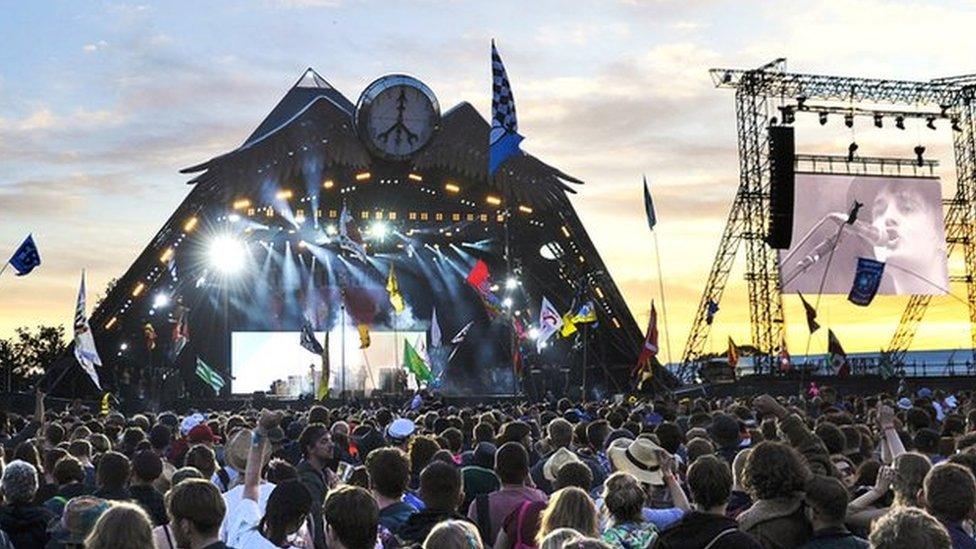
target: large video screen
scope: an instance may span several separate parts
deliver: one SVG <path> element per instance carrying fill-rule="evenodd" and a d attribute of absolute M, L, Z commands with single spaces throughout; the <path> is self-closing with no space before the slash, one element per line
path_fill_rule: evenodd
<path fill-rule="evenodd" d="M 290 397 L 296 397 L 314 393 L 313 379 L 318 383 L 323 360 L 300 346 L 300 332 L 233 332 L 231 342 L 232 392 L 239 394 L 260 391 Z M 347 390 L 370 392 L 380 386 L 383 371 L 398 367 L 397 361 L 402 361 L 404 338 L 415 347 L 427 336 L 424 331 L 370 331 L 370 347 L 361 350 L 359 334 L 355 327 L 347 327 L 345 331 L 345 385 Z M 334 392 L 340 390 L 342 381 L 343 352 L 341 343 L 342 329 L 335 329 L 330 333 L 329 346 L 330 368 L 330 386 Z M 316 337 L 320 344 L 324 342 L 324 332 L 318 332 Z M 411 375 L 409 382 L 414 383 Z"/>
<path fill-rule="evenodd" d="M 869 258 L 886 263 L 878 294 L 945 294 L 948 286 L 946 246 L 940 182 L 935 177 L 898 177 L 796 173 L 792 246 L 780 254 L 780 281 L 783 292 L 816 294 L 822 287 L 825 294 L 846 294 L 851 290 L 859 258 Z M 855 202 L 861 204 L 854 223 L 847 223 Z"/>

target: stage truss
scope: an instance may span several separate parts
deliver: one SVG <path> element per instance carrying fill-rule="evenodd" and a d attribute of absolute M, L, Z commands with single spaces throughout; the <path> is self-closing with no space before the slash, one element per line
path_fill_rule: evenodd
<path fill-rule="evenodd" d="M 957 187 L 952 198 L 944 200 L 946 235 L 949 255 L 961 245 L 965 263 L 965 275 L 951 277 L 950 281 L 966 283 L 972 347 L 976 359 L 976 231 L 974 207 L 976 203 L 976 134 L 972 100 L 976 91 L 976 75 L 942 78 L 924 82 L 816 75 L 786 72 L 786 59 L 781 58 L 755 69 L 712 69 L 710 73 L 717 88 L 735 89 L 740 175 L 740 181 L 718 249 L 687 342 L 679 372 L 681 381 L 692 382 L 705 349 L 711 326 L 706 320 L 708 302 L 720 303 L 739 245 L 744 241 L 746 248 L 746 279 L 748 287 L 752 343 L 757 347 L 756 366 L 760 371 L 770 372 L 784 342 L 784 320 L 777 253 L 764 242 L 770 218 L 769 126 L 780 120 L 791 122 L 795 113 L 805 111 L 849 114 L 853 116 L 884 116 L 932 120 L 947 119 L 952 121 Z M 912 295 L 884 355 L 895 364 L 901 362 L 910 347 L 932 296 Z"/>

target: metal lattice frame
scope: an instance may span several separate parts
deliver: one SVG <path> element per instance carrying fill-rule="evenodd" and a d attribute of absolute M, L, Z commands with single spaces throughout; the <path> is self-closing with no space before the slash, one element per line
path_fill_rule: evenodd
<path fill-rule="evenodd" d="M 763 242 L 769 220 L 768 126 L 770 122 L 769 101 L 776 98 L 794 110 L 817 110 L 816 102 L 824 108 L 834 108 L 839 102 L 854 111 L 905 116 L 951 118 L 961 131 L 954 132 L 954 148 L 957 172 L 957 189 L 954 197 L 948 201 L 946 228 L 949 253 L 959 245 L 963 247 L 967 274 L 952 280 L 966 282 L 972 346 L 976 355 L 976 187 L 976 133 L 972 101 L 976 87 L 976 74 L 925 82 L 811 75 L 785 72 L 785 59 L 778 59 L 757 69 L 712 69 L 711 74 L 717 88 L 735 88 L 740 167 L 740 182 L 719 247 L 698 308 L 685 351 L 679 376 L 684 381 L 692 380 L 697 362 L 703 354 L 710 330 L 706 310 L 708 301 L 720 302 L 740 241 L 745 239 L 747 246 L 746 278 L 749 288 L 750 316 L 753 344 L 759 349 L 756 367 L 769 372 L 783 340 L 783 312 L 776 252 Z M 910 299 L 887 351 L 890 358 L 900 361 L 910 345 L 932 297 L 915 295 Z M 860 111 L 860 105 L 867 105 L 867 111 Z"/>

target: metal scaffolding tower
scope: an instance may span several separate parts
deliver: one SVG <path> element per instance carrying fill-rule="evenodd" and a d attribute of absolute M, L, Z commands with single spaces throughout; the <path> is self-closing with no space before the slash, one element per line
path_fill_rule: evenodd
<path fill-rule="evenodd" d="M 687 382 L 693 379 L 709 335 L 708 302 L 719 304 L 741 241 L 746 243 L 746 280 L 748 284 L 752 343 L 757 347 L 756 368 L 770 373 L 784 340 L 784 322 L 777 253 L 764 242 L 770 216 L 769 195 L 769 149 L 768 126 L 777 123 L 776 109 L 784 114 L 783 119 L 789 122 L 795 112 L 843 112 L 855 116 L 893 116 L 907 118 L 950 119 L 953 126 L 957 187 L 954 196 L 946 201 L 945 224 L 949 253 L 962 245 L 966 273 L 951 280 L 966 283 L 972 347 L 976 351 L 976 198 L 976 132 L 972 100 L 976 91 L 976 75 L 936 79 L 926 82 L 815 75 L 786 72 L 786 59 L 779 59 L 755 69 L 711 69 L 715 87 L 735 89 L 740 174 L 740 181 L 722 238 L 699 305 L 683 357 L 679 378 Z M 908 350 L 932 296 L 914 295 L 910 299 L 886 353 L 890 361 L 900 362 Z"/>

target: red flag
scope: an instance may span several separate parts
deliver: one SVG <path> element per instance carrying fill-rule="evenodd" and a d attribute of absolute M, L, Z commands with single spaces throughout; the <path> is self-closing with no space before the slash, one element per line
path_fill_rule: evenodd
<path fill-rule="evenodd" d="M 467 282 L 480 291 L 483 292 L 489 291 L 489 282 L 490 276 L 487 264 L 482 260 L 478 260 L 469 273 L 467 277 Z"/>
<path fill-rule="evenodd" d="M 658 335 L 656 310 L 652 299 L 649 321 L 644 343 L 639 355 L 635 371 L 635 376 L 646 370 L 650 370 L 651 362 L 658 352 Z"/>
<path fill-rule="evenodd" d="M 779 367 L 780 371 L 785 373 L 791 371 L 791 358 L 788 352 L 785 340 L 782 345 L 779 357 L 780 362 Z"/>

